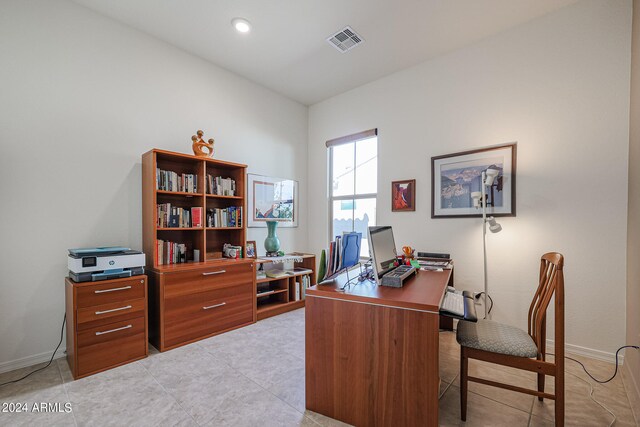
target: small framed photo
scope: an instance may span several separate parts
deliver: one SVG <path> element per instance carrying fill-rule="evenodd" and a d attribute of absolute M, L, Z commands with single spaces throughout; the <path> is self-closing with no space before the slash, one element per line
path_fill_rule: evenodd
<path fill-rule="evenodd" d="M 246 258 L 252 258 L 256 259 L 257 257 L 256 246 L 256 242 L 254 241 L 247 241 L 245 250 Z"/>
<path fill-rule="evenodd" d="M 392 212 L 409 211 L 415 211 L 415 197 L 416 179 L 411 180 L 397 181 L 392 181 Z"/>
<path fill-rule="evenodd" d="M 478 194 L 482 192 L 482 173 L 490 169 L 497 172 L 492 184 L 485 186 L 485 199 L 487 215 L 496 216 L 516 216 L 516 142 L 502 145 L 432 157 L 432 203 L 431 218 L 442 218 L 482 217 L 482 210 L 474 206 L 473 193 Z"/>

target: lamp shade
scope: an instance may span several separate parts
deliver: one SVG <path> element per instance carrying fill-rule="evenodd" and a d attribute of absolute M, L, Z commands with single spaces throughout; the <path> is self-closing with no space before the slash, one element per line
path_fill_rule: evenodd
<path fill-rule="evenodd" d="M 501 231 L 502 230 L 502 226 L 498 223 L 496 221 L 494 217 L 490 217 L 486 219 L 489 225 L 489 229 L 492 233 L 496 233 Z"/>
<path fill-rule="evenodd" d="M 482 193 L 478 191 L 474 192 L 470 192 L 472 193 L 470 194 L 473 202 L 473 207 L 478 208 L 479 208 L 480 204 L 480 200 L 482 196 Z"/>
<path fill-rule="evenodd" d="M 491 186 L 498 175 L 499 171 L 495 169 L 490 168 L 485 171 L 486 176 L 485 183 L 486 186 Z"/>

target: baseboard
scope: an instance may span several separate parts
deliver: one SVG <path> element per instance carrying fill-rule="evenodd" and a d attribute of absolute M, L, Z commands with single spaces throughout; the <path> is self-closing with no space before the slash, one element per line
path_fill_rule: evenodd
<path fill-rule="evenodd" d="M 35 365 L 49 361 L 51 357 L 51 351 L 39 354 L 25 357 L 11 361 L 4 362 L 0 363 L 0 373 L 10 372 L 10 371 Z M 65 348 L 60 348 L 56 354 L 55 359 L 66 357 L 65 353 Z"/>
<path fill-rule="evenodd" d="M 565 344 L 565 352 L 588 357 L 599 360 L 611 363 L 615 363 L 616 360 L 615 356 L 615 352 L 613 353 L 593 349 L 576 345 L 570 344 Z M 554 341 L 547 339 L 547 352 L 553 353 Z M 625 356 L 621 353 L 619 356 L 619 362 L 622 366 L 624 357 Z"/>
<path fill-rule="evenodd" d="M 622 378 L 625 390 L 627 394 L 630 403 L 631 409 L 637 425 L 640 425 L 640 388 L 635 379 L 631 373 L 629 364 L 623 366 L 622 371 Z"/>

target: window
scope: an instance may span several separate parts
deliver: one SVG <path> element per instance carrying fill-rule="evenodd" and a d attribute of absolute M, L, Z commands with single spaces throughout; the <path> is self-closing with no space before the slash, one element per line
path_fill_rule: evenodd
<path fill-rule="evenodd" d="M 329 178 L 330 240 L 343 233 L 354 231 L 362 233 L 361 257 L 369 257 L 369 247 L 367 237 L 367 228 L 376 224 L 377 168 L 377 128 L 333 140 L 327 142 L 329 153 Z"/>

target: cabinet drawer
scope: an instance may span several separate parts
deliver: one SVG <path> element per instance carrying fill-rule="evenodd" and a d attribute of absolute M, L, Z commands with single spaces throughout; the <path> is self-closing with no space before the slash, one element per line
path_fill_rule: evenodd
<path fill-rule="evenodd" d="M 245 304 L 247 300 L 251 302 L 253 286 L 251 282 L 246 282 L 242 284 L 229 284 L 221 285 L 217 289 L 185 295 L 176 296 L 171 298 L 165 298 L 165 321 L 169 323 L 180 318 L 201 315 L 214 312 L 224 312 L 238 304 Z"/>
<path fill-rule="evenodd" d="M 78 345 L 77 353 L 78 367 L 78 375 L 84 375 L 139 358 L 145 357 L 147 353 L 147 346 L 145 330 L 145 317 L 141 317 L 112 323 L 77 333 Z"/>
<path fill-rule="evenodd" d="M 231 286 L 201 293 L 197 297 L 191 296 L 187 298 L 177 298 L 164 304 L 167 311 L 165 329 L 165 341 L 164 345 L 169 347 L 193 340 L 244 324 L 253 322 L 253 286 L 251 282 L 238 286 Z"/>
<path fill-rule="evenodd" d="M 88 307 L 122 301 L 145 298 L 145 288 L 146 276 L 138 276 L 130 278 L 115 280 L 111 280 L 106 283 L 97 283 L 89 285 L 76 285 L 77 298 L 76 303 L 78 308 Z"/>
<path fill-rule="evenodd" d="M 146 301 L 143 297 L 135 300 L 127 300 L 78 309 L 76 318 L 78 330 L 82 330 L 107 324 L 122 320 L 130 319 L 143 316 L 146 308 Z"/>
<path fill-rule="evenodd" d="M 164 279 L 164 294 L 165 298 L 169 298 L 182 295 L 214 289 L 224 286 L 252 282 L 253 274 L 253 263 L 244 263 L 242 264 L 227 264 L 213 265 L 210 267 L 193 271 L 176 273 L 167 273 Z"/>

